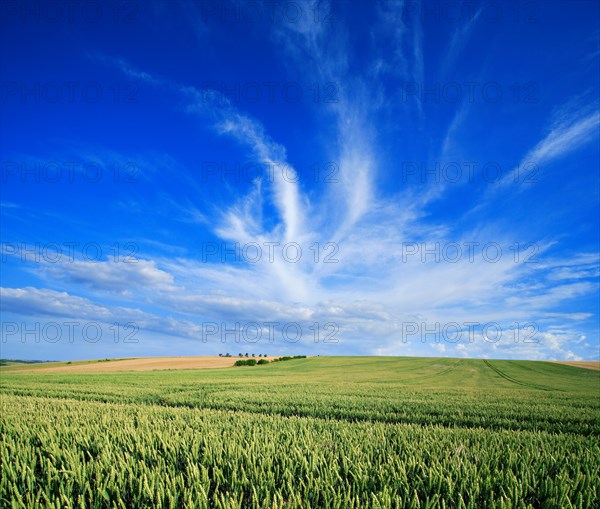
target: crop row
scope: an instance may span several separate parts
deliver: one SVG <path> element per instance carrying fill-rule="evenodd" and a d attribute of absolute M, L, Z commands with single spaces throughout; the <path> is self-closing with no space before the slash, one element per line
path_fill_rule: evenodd
<path fill-rule="evenodd" d="M 3 395 L 0 421 L 2 469 L 0 484 L 0 505 L 4 507 L 168 507 L 261 508 L 477 508 L 596 507 L 600 506 L 598 475 L 600 468 L 600 448 L 596 437 L 521 431 L 504 431 L 317 419 L 190 408 L 92 402 Z"/>
<path fill-rule="evenodd" d="M 192 373 L 185 378 L 160 378 L 144 375 L 144 383 L 140 384 L 138 378 L 125 376 L 80 376 L 62 379 L 57 374 L 52 378 L 13 375 L 2 377 L 0 388 L 4 394 L 31 396 L 44 396 L 104 402 L 122 402 L 169 406 L 242 411 L 275 415 L 326 418 L 353 421 L 373 421 L 389 423 L 431 424 L 455 427 L 483 428 L 501 430 L 522 430 L 573 433 L 589 436 L 600 436 L 600 399 L 595 396 L 567 393 L 540 391 L 525 389 L 470 392 L 461 390 L 421 390 L 375 384 L 345 385 L 310 383 L 286 383 L 285 377 L 268 386 L 251 379 L 232 382 L 195 379 Z M 263 372 L 263 369 L 239 370 L 241 374 Z"/>

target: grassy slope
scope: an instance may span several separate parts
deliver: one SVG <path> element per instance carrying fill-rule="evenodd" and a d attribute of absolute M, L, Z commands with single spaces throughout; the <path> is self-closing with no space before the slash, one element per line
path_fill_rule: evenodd
<path fill-rule="evenodd" d="M 81 373 L 42 373 L 47 366 L 67 365 L 62 363 L 27 365 L 26 369 L 39 368 L 39 373 L 18 374 L 21 365 L 11 365 L 0 369 L 0 373 L 8 375 L 3 382 L 12 385 L 10 380 L 31 381 L 47 384 L 71 382 L 75 384 L 98 383 L 109 385 L 123 381 L 145 380 L 159 385 L 166 381 L 200 381 L 210 384 L 225 382 L 229 384 L 266 383 L 270 385 L 304 384 L 347 385 L 359 387 L 365 384 L 382 384 L 395 387 L 408 387 L 420 390 L 452 391 L 459 390 L 465 392 L 487 390 L 526 388 L 545 389 L 553 391 L 572 391 L 583 394 L 600 389 L 600 374 L 571 366 L 553 363 L 530 361 L 488 361 L 467 359 L 390 357 L 321 357 L 303 359 L 246 368 L 229 368 L 206 370 L 191 370 L 138 373 L 87 374 Z M 73 365 L 91 364 L 105 361 L 74 361 Z"/>
<path fill-rule="evenodd" d="M 258 413 L 320 417 L 359 421 L 374 421 L 508 429 L 566 431 L 588 435 L 600 432 L 600 373 L 559 364 L 527 361 L 492 361 L 431 358 L 322 357 L 296 360 L 262 366 L 205 370 L 163 371 L 135 373 L 87 374 L 31 373 L 3 372 L 0 387 L 4 393 L 117 402 L 127 402 L 246 411 Z"/>
<path fill-rule="evenodd" d="M 11 361 L 5 361 L 4 364 L 0 365 L 0 373 L 11 372 L 39 370 L 42 371 L 46 369 L 52 368 L 73 366 L 86 365 L 95 365 L 99 363 L 111 362 L 118 360 L 126 360 L 124 359 L 97 359 L 93 360 L 67 361 L 45 362 L 33 362 L 19 361 L 15 362 Z"/>
<path fill-rule="evenodd" d="M 22 506 L 154 507 L 245 508 L 257 509 L 323 507 L 366 509 L 462 507 L 472 509 L 559 507 L 598 508 L 600 485 L 596 474 L 600 469 L 600 372 L 551 363 L 411 358 L 306 358 L 254 367 L 220 369 L 91 374 L 1 372 L 0 448 L 3 459 L 0 507 L 22 498 Z"/>

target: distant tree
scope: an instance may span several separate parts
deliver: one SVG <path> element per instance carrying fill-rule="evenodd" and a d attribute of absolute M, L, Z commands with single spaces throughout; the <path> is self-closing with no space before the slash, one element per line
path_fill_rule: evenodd
<path fill-rule="evenodd" d="M 238 354 L 239 357 L 243 357 L 243 354 L 241 353 Z"/>
<path fill-rule="evenodd" d="M 255 357 L 256 356 L 255 353 L 252 353 L 252 357 Z"/>
<path fill-rule="evenodd" d="M 245 356 L 246 357 L 250 356 L 249 355 L 246 351 Z"/>
<path fill-rule="evenodd" d="M 219 353 L 218 356 L 221 357 L 224 355 L 221 353 Z"/>

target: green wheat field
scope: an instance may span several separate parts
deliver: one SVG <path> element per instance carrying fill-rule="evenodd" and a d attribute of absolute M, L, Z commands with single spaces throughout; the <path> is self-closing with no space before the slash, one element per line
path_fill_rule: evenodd
<path fill-rule="evenodd" d="M 375 357 L 317 357 L 253 366 L 223 368 L 111 373 L 49 373 L 41 369 L 26 373 L 10 366 L 0 368 L 1 417 L 1 460 L 0 503 L 1 507 L 198 508 L 599 508 L 600 504 L 600 371 L 546 362 Z"/>

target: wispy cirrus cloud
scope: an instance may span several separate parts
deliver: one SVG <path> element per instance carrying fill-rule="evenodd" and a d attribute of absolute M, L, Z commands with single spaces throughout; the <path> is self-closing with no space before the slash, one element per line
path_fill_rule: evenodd
<path fill-rule="evenodd" d="M 164 334 L 193 338 L 205 321 L 231 324 L 240 321 L 298 322 L 307 327 L 316 322 L 337 324 L 345 353 L 433 354 L 543 358 L 578 355 L 575 340 L 594 315 L 578 305 L 598 293 L 598 260 L 585 253 L 552 256 L 553 240 L 545 237 L 526 239 L 539 247 L 537 264 L 513 251 L 523 241 L 509 219 L 490 224 L 489 216 L 476 217 L 467 228 L 445 213 L 434 215 L 430 209 L 447 194 L 448 184 L 386 190 L 381 178 L 381 153 L 390 147 L 382 143 L 377 116 L 388 106 L 399 106 L 386 93 L 402 79 L 423 82 L 425 70 L 425 36 L 419 22 L 405 23 L 397 2 L 380 3 L 375 32 L 382 28 L 382 37 L 393 42 L 392 56 L 383 52 L 371 59 L 370 73 L 359 73 L 349 60 L 354 42 L 342 25 L 334 32 L 308 18 L 278 28 L 271 37 L 285 63 L 300 73 L 340 85 L 338 99 L 315 112 L 328 134 L 327 150 L 340 167 L 336 185 L 308 190 L 289 163 L 288 148 L 261 118 L 212 90 L 210 94 L 191 85 L 179 83 L 142 70 L 123 58 L 95 57 L 100 63 L 118 68 L 124 75 L 169 94 L 186 113 L 202 121 L 219 139 L 235 143 L 260 163 L 278 168 L 271 179 L 257 177 L 250 185 L 232 188 L 222 203 L 205 203 L 190 178 L 189 197 L 164 196 L 170 212 L 197 229 L 209 229 L 221 249 L 237 244 L 262 250 L 258 260 L 203 259 L 195 252 L 174 249 L 163 257 L 144 254 L 136 265 L 120 265 L 111 260 L 34 266 L 44 284 L 66 286 L 68 293 L 30 286 L 4 289 L 10 312 L 34 315 L 44 313 L 134 320 Z M 599 123 L 598 110 L 569 107 L 559 113 L 546 133 L 520 159 L 541 164 L 569 155 L 593 139 Z M 493 344 L 478 327 L 473 344 L 422 342 L 418 335 L 404 342 L 407 322 L 438 335 L 445 323 L 496 323 L 506 330 L 527 330 L 527 323 L 536 322 L 540 341 L 526 345 L 511 340 Z M 443 161 L 456 157 L 456 133 L 466 127 L 470 108 L 464 103 L 444 118 L 445 133 L 428 153 L 437 153 Z M 454 31 L 446 67 L 450 68 L 472 34 L 472 24 Z M 283 249 L 293 243 L 303 251 L 299 259 L 286 259 Z M 109 297 L 117 301 L 136 304 L 113 306 L 97 304 Z M 417 101 L 421 124 L 427 120 L 422 103 Z M 483 192 L 487 200 L 502 188 L 496 182 L 495 190 Z M 377 80 L 385 75 L 396 80 L 384 83 Z M 502 183 L 508 190 L 512 173 Z"/>
<path fill-rule="evenodd" d="M 551 324 L 551 311 L 562 303 L 597 291 L 597 285 L 589 281 L 561 284 L 554 277 L 531 286 L 524 282 L 540 269 L 508 255 L 515 238 L 480 225 L 456 235 L 451 225 L 428 220 L 426 207 L 444 194 L 445 185 L 423 191 L 407 190 L 383 199 L 376 187 L 378 140 L 370 126 L 374 106 L 364 101 L 368 88 L 361 79 L 349 75 L 345 60 L 338 57 L 345 38 L 336 38 L 331 49 L 318 27 L 303 26 L 284 29 L 277 37 L 292 58 L 309 53 L 318 64 L 305 63 L 306 71 L 315 71 L 328 78 L 357 86 L 343 91 L 338 102 L 328 109 L 336 119 L 336 142 L 334 146 L 341 169 L 339 186 L 322 196 L 308 199 L 296 178 L 256 179 L 247 195 L 240 196 L 213 217 L 215 234 L 224 241 L 256 245 L 298 243 L 306 250 L 317 241 L 321 246 L 332 240 L 338 250 L 333 264 L 314 263 L 308 255 L 292 264 L 278 253 L 272 261 L 264 255 L 258 263 L 227 264 L 182 258 L 158 261 L 156 266 L 168 284 L 157 285 L 152 295 L 142 290 L 138 295 L 147 302 L 189 317 L 225 320 L 246 319 L 307 321 L 318 319 L 338 322 L 349 341 L 371 351 L 388 351 L 381 343 L 396 344 L 406 322 L 435 324 L 496 321 L 507 328 L 516 320 Z M 196 88 L 166 82 L 119 62 L 120 70 L 186 97 L 189 112 L 211 120 L 215 132 L 244 146 L 264 164 L 287 166 L 287 150 L 269 134 L 262 123 L 215 93 L 211 102 Z M 597 112 L 580 117 L 567 115 L 524 157 L 547 161 L 568 153 L 589 140 L 598 124 Z M 473 261 L 464 255 L 456 262 L 405 254 L 416 245 L 421 249 L 452 244 L 464 245 L 469 243 L 498 244 L 505 254 L 493 263 L 478 254 Z M 448 158 L 453 131 L 464 119 L 465 109 L 455 116 L 439 153 Z M 279 219 L 273 228 L 265 228 L 261 218 L 266 202 L 273 204 Z M 563 314 L 559 319 L 577 322 L 590 317 L 584 313 Z M 546 269 L 557 267 L 566 260 L 547 261 Z M 361 335 L 377 333 L 377 339 L 361 339 Z M 594 271 L 587 265 L 576 270 Z M 446 353 L 459 352 L 449 345 Z M 401 341 L 395 349 L 408 348 Z"/>
<path fill-rule="evenodd" d="M 445 77 L 454 65 L 461 52 L 467 44 L 471 36 L 473 31 L 477 25 L 477 22 L 481 15 L 483 8 L 482 6 L 473 13 L 472 17 L 467 17 L 463 23 L 455 28 L 453 32 L 448 45 L 448 49 L 442 62 L 440 68 L 440 76 Z"/>
<path fill-rule="evenodd" d="M 590 111 L 590 106 L 579 111 L 575 109 L 564 113 L 552 124 L 549 133 L 535 145 L 522 159 L 517 168 L 514 169 L 501 180 L 498 187 L 502 187 L 519 181 L 519 168 L 532 163 L 538 167 L 571 153 L 597 137 L 598 130 L 600 126 L 600 110 Z"/>

